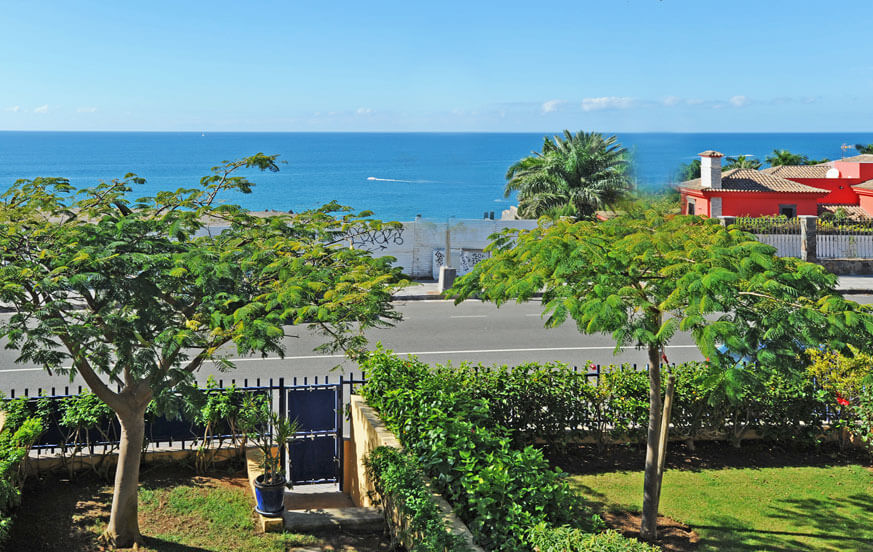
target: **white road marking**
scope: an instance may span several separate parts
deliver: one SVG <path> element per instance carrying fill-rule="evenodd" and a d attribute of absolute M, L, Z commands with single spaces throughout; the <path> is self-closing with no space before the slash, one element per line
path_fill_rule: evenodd
<path fill-rule="evenodd" d="M 403 352 L 395 352 L 396 355 L 406 355 L 423 356 L 427 355 L 466 354 L 535 352 L 574 351 L 615 350 L 615 346 L 587 346 L 585 347 L 558 347 L 524 348 L 490 349 L 466 350 L 425 351 Z M 227 359 L 231 362 L 238 363 L 243 362 L 304 360 L 338 358 L 346 358 L 345 355 L 334 354 L 332 355 L 315 355 L 279 357 L 253 358 L 252 357 Z M 43 368 L 0 369 L 0 373 L 35 371 L 42 371 Z M 678 349 L 697 348 L 697 345 L 667 345 L 665 349 Z"/>

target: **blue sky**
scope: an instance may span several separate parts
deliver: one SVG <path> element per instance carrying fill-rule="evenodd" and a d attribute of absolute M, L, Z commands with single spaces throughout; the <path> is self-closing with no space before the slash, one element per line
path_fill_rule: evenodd
<path fill-rule="evenodd" d="M 173 2 L 5 2 L 0 11 L 0 130 L 366 131 L 550 131 L 564 128 L 619 132 L 871 131 L 873 124 L 873 62 L 869 57 L 873 7 L 870 1 L 742 1 L 614 0 L 453 2 L 206 2 L 177 0 Z"/>

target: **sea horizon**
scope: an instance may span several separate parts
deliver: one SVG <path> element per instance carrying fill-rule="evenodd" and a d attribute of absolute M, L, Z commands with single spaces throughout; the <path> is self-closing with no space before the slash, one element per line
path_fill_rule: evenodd
<path fill-rule="evenodd" d="M 542 148 L 543 139 L 563 132 L 406 131 L 330 132 L 304 131 L 211 131 L 207 129 L 195 131 L 0 130 L 0 188 L 5 189 L 17 179 L 44 176 L 68 177 L 75 187 L 89 186 L 134 172 L 148 181 L 131 195 L 141 197 L 161 190 L 192 186 L 220 162 L 256 153 L 279 154 L 280 173 L 245 172 L 256 185 L 252 194 L 229 193 L 224 200 L 254 210 L 305 210 L 335 200 L 356 210 L 369 210 L 384 220 L 413 220 L 418 214 L 425 218 L 480 218 L 493 212 L 496 218 L 515 201 L 503 196 L 506 170 L 512 163 Z M 631 153 L 632 173 L 640 190 L 658 190 L 675 183 L 678 166 L 693 160 L 700 151 L 713 148 L 729 155 L 748 155 L 763 162 L 774 149 L 786 149 L 818 159 L 854 155 L 854 149 L 842 150 L 841 145 L 873 142 L 873 133 L 841 132 L 717 132 L 707 133 L 657 132 L 601 133 L 615 136 Z"/>

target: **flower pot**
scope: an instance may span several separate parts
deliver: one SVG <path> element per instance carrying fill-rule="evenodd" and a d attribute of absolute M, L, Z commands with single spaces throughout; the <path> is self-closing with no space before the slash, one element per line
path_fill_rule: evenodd
<path fill-rule="evenodd" d="M 280 476 L 271 482 L 266 484 L 263 482 L 264 476 L 259 474 L 255 480 L 256 511 L 260 514 L 269 517 L 276 517 L 281 516 L 284 510 L 284 494 L 286 483 L 284 476 Z"/>

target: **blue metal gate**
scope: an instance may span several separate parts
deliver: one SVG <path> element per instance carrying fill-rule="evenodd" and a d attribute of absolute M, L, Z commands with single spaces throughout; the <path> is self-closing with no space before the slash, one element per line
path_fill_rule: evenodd
<path fill-rule="evenodd" d="M 339 384 L 317 384 L 288 387 L 280 400 L 287 399 L 287 406 L 280 404 L 280 411 L 284 411 L 290 420 L 296 419 L 300 425 L 299 430 L 288 444 L 287 461 L 291 464 L 286 471 L 294 485 L 337 482 L 342 487 L 343 445 L 343 385 L 341 377 Z"/>

